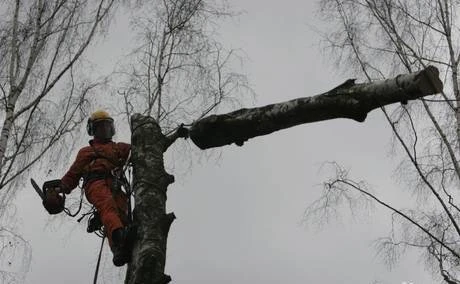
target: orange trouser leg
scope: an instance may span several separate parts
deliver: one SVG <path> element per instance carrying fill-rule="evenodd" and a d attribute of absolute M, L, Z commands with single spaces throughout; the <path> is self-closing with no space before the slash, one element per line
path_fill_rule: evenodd
<path fill-rule="evenodd" d="M 127 205 L 125 196 L 120 194 L 113 196 L 109 185 L 105 180 L 98 180 L 93 182 L 92 182 L 86 190 L 86 196 L 89 202 L 95 206 L 100 215 L 101 220 L 105 228 L 105 231 L 109 241 L 110 246 L 112 243 L 112 232 L 115 230 L 124 226 L 122 219 L 126 216 L 119 216 L 125 214 Z"/>

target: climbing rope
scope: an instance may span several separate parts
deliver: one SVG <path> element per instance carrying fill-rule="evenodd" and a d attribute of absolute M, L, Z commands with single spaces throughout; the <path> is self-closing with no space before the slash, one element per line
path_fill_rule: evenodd
<path fill-rule="evenodd" d="M 93 284 L 97 284 L 97 281 L 98 275 L 101 259 L 103 248 L 104 243 L 105 239 L 105 234 L 102 238 L 101 244 L 100 248 L 97 262 L 94 276 L 93 280 Z"/>
<path fill-rule="evenodd" d="M 133 219 L 132 218 L 132 212 L 131 197 L 133 194 L 133 192 L 131 186 L 131 182 L 126 176 L 124 170 L 123 172 L 123 182 L 125 190 L 125 193 L 127 197 L 127 201 L 128 217 L 128 222 L 131 223 L 132 223 Z M 128 176 L 131 176 L 131 167 L 127 167 L 128 172 Z"/>

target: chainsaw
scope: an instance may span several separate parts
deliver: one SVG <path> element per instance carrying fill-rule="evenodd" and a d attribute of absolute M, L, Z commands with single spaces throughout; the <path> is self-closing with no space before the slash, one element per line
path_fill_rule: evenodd
<path fill-rule="evenodd" d="M 60 179 L 46 181 L 43 185 L 43 189 L 38 186 L 34 179 L 31 179 L 31 183 L 37 193 L 40 197 L 43 205 L 47 212 L 52 215 L 61 213 L 65 207 L 65 195 L 62 193 L 60 193 L 61 183 Z"/>

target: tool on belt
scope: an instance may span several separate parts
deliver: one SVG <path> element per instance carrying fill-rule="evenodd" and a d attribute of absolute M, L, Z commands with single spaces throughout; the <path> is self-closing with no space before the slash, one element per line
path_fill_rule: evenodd
<path fill-rule="evenodd" d="M 58 214 L 65 210 L 65 194 L 60 192 L 61 185 L 61 181 L 59 179 L 46 181 L 41 188 L 37 184 L 34 179 L 31 179 L 31 183 L 35 190 L 42 200 L 42 204 L 49 214 Z"/>

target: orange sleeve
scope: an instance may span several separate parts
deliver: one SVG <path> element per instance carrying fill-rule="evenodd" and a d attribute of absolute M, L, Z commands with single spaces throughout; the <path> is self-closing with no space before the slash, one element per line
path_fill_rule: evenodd
<path fill-rule="evenodd" d="M 78 153 L 76 159 L 67 172 L 61 179 L 61 182 L 63 186 L 63 191 L 68 194 L 75 188 L 78 186 L 80 178 L 81 178 L 84 172 L 85 166 L 90 162 L 90 158 L 87 151 L 83 147 Z"/>

